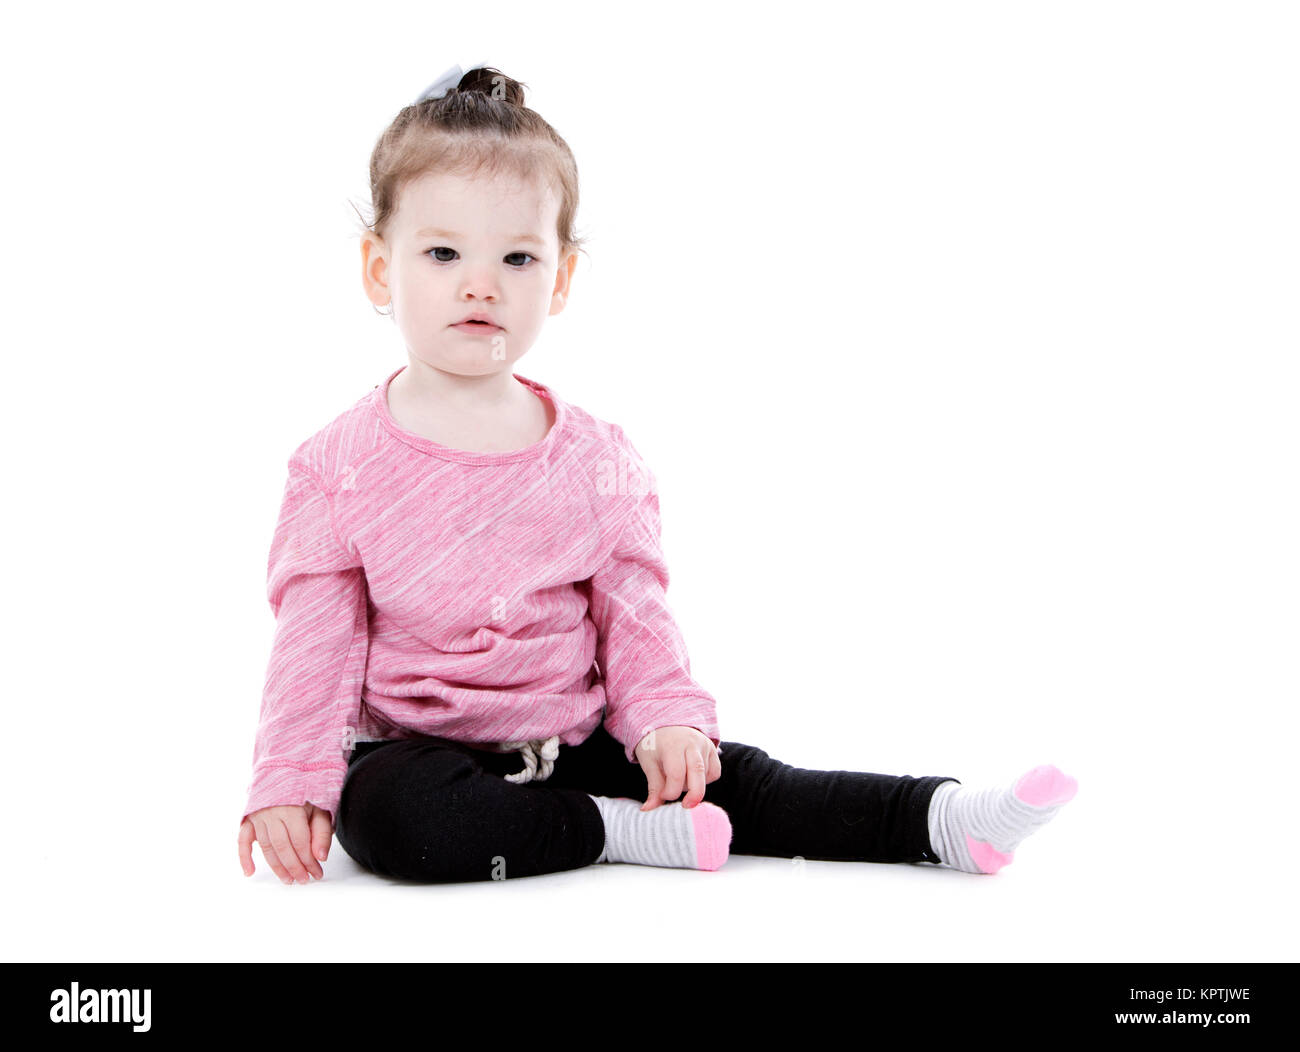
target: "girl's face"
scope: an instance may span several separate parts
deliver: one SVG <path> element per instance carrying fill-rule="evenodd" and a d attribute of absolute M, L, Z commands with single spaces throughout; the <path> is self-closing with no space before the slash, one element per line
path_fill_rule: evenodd
<path fill-rule="evenodd" d="M 503 176 L 490 180 L 432 173 L 411 182 L 402 192 L 386 241 L 369 232 L 362 234 L 363 280 L 368 297 L 377 307 L 392 303 L 394 317 L 412 357 L 443 371 L 468 377 L 507 371 L 532 346 L 546 317 L 563 309 L 577 254 L 559 260 L 557 225 L 559 202 L 548 187 Z M 470 314 L 487 315 L 497 328 L 468 329 L 455 327 Z"/>

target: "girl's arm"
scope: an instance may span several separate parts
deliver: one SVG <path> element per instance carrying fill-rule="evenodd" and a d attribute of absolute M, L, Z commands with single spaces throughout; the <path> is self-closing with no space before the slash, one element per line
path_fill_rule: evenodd
<path fill-rule="evenodd" d="M 619 494 L 609 499 L 624 512 L 620 535 L 603 567 L 590 579 L 590 613 L 598 630 L 597 661 L 604 678 L 607 699 L 605 725 L 611 736 L 624 745 L 628 761 L 636 763 L 635 749 L 648 732 L 666 726 L 694 727 L 719 746 L 720 742 L 715 699 L 692 678 L 686 644 L 665 597 L 670 577 L 662 549 L 660 505 L 653 474 L 620 429 L 615 429 L 624 453 L 642 476 L 636 492 Z"/>
<path fill-rule="evenodd" d="M 269 806 L 311 803 L 335 816 L 358 719 L 369 645 L 366 579 L 359 558 L 338 538 L 327 493 L 305 464 L 291 458 L 281 510 L 268 561 L 268 599 L 278 622 L 267 672 L 244 815 Z"/>

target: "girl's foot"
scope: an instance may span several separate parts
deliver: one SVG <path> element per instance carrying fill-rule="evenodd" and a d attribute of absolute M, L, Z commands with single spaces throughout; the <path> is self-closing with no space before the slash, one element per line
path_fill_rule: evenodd
<path fill-rule="evenodd" d="M 941 783 L 932 797 L 929 812 L 929 835 L 932 848 L 942 864 L 971 873 L 993 874 L 1013 860 L 1015 848 L 1029 835 L 1048 822 L 1077 792 L 1077 781 L 1049 764 L 1032 769 L 1009 786 L 980 790 L 969 789 L 954 781 Z"/>
<path fill-rule="evenodd" d="M 600 811 L 605 829 L 605 845 L 596 862 L 624 862 L 643 865 L 708 870 L 717 870 L 728 859 L 732 828 L 726 812 L 716 805 L 703 801 L 688 810 L 679 802 L 664 804 L 649 811 L 640 811 L 643 802 L 627 798 L 592 797 Z"/>

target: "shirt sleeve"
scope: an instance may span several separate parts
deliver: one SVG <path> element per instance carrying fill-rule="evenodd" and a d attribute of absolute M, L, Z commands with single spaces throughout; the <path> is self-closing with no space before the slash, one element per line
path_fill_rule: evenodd
<path fill-rule="evenodd" d="M 670 577 L 661 545 L 661 513 L 654 475 L 620 431 L 621 455 L 629 461 L 616 472 L 618 493 L 610 500 L 626 512 L 619 537 L 604 565 L 590 579 L 591 616 L 598 630 L 596 659 L 604 679 L 606 695 L 605 728 L 624 748 L 628 761 L 637 763 L 634 750 L 648 732 L 664 726 L 692 726 L 720 746 L 715 699 L 692 678 L 686 645 L 665 597 Z"/>
<path fill-rule="evenodd" d="M 253 769 L 244 815 L 269 806 L 314 804 L 335 818 L 358 720 L 369 646 L 367 589 L 361 561 L 338 538 L 327 494 L 307 466 L 291 459 L 282 505 L 268 560 L 268 597 L 276 625 L 253 754 Z"/>

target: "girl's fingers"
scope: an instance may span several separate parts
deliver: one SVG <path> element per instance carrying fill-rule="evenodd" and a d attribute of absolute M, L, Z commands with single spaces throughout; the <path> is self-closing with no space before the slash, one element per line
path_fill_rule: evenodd
<path fill-rule="evenodd" d="M 273 847 L 289 878 L 288 882 L 308 883 L 308 874 L 298 857 L 288 830 L 284 821 L 279 819 L 272 819 L 268 824 Z"/>
<path fill-rule="evenodd" d="M 254 871 L 254 866 L 251 849 L 254 836 L 254 830 L 251 822 L 246 819 L 241 823 L 238 835 L 238 849 L 241 867 L 245 875 L 251 875 Z"/>
<path fill-rule="evenodd" d="M 708 766 L 706 759 L 700 749 L 696 747 L 689 747 L 685 759 L 687 767 L 687 795 L 683 803 L 686 808 L 694 807 L 704 798 L 706 777 Z"/>
<path fill-rule="evenodd" d="M 281 862 L 272 844 L 268 820 L 263 819 L 256 822 L 256 838 L 260 844 L 263 857 L 267 864 L 278 879 L 285 883 L 290 883 L 291 881 L 287 870 Z"/>
<path fill-rule="evenodd" d="M 328 813 L 317 809 L 313 814 L 311 821 L 313 855 L 322 861 L 327 858 L 329 849 L 332 843 L 332 823 Z"/>
<path fill-rule="evenodd" d="M 305 871 L 318 879 L 323 879 L 323 872 L 318 861 L 313 857 L 311 849 L 311 830 L 305 822 L 295 821 L 286 826 L 290 838 L 293 850 Z"/>
<path fill-rule="evenodd" d="M 663 778 L 657 755 L 643 762 L 643 772 L 647 779 L 647 799 L 640 809 L 644 811 L 652 810 L 660 805 L 660 795 L 663 783 Z"/>
<path fill-rule="evenodd" d="M 665 781 L 663 790 L 661 795 L 663 800 L 674 801 L 680 797 L 685 788 L 687 764 L 685 757 L 686 748 L 682 746 L 673 749 L 664 756 L 664 767 Z"/>

